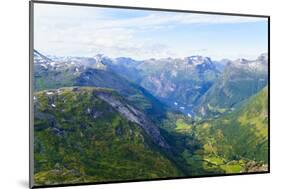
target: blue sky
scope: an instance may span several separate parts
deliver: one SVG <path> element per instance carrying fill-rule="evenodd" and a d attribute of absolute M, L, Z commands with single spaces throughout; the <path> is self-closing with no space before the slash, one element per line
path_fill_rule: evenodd
<path fill-rule="evenodd" d="M 226 58 L 233 59 L 242 58 L 255 59 L 258 55 L 267 51 L 267 18 L 261 18 L 230 16 L 200 14 L 151 11 L 88 7 L 57 5 L 35 4 L 34 37 L 34 48 L 46 54 L 61 56 L 93 56 L 97 54 L 104 54 L 110 57 L 117 57 L 124 56 L 139 59 L 175 57 L 185 57 L 193 55 L 199 55 L 208 56 L 214 59 L 219 59 Z"/>

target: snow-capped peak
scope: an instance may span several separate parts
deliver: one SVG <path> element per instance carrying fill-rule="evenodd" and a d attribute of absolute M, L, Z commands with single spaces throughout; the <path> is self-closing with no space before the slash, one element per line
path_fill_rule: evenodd
<path fill-rule="evenodd" d="M 188 64 L 198 65 L 201 64 L 212 64 L 212 62 L 210 58 L 209 57 L 197 56 L 189 56 L 191 57 L 186 57 L 185 60 Z"/>
<path fill-rule="evenodd" d="M 42 63 L 40 64 L 44 63 L 51 62 L 53 61 L 49 58 L 40 53 L 36 50 L 34 48 L 33 55 L 34 59 L 34 63 Z"/>
<path fill-rule="evenodd" d="M 262 53 L 258 58 L 259 61 L 268 61 L 268 54 L 266 53 Z"/>
<path fill-rule="evenodd" d="M 231 66 L 238 67 L 244 69 L 248 69 L 258 71 L 266 71 L 267 69 L 267 58 L 268 60 L 267 54 L 262 54 L 255 60 L 249 60 L 242 58 L 238 59 L 230 64 Z"/>
<path fill-rule="evenodd" d="M 102 54 L 98 54 L 93 57 L 94 58 L 96 62 L 100 62 L 105 56 Z"/>

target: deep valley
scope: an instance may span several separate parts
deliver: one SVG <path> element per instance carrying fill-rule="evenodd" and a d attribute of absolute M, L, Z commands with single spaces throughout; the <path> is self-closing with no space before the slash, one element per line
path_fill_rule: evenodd
<path fill-rule="evenodd" d="M 48 56 L 34 50 L 33 84 L 34 90 L 34 164 L 35 186 L 71 183 L 101 182 L 199 176 L 268 171 L 268 59 L 267 54 L 262 54 L 254 60 L 246 59 L 215 61 L 208 57 L 198 56 L 192 56 L 184 58 L 173 58 L 151 59 L 141 61 L 126 57 L 110 58 L 104 55 L 97 55 L 93 57 L 64 57 Z"/>

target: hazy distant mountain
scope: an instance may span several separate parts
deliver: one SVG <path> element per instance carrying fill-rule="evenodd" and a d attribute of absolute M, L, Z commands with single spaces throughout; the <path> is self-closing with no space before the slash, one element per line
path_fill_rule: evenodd
<path fill-rule="evenodd" d="M 143 87 L 167 104 L 183 112 L 188 113 L 192 113 L 191 110 L 200 98 L 212 85 L 215 80 L 216 80 L 220 73 L 216 66 L 209 57 L 196 56 L 192 56 L 182 59 L 174 59 L 170 58 L 166 59 L 152 60 L 142 61 L 144 62 L 137 67 L 142 72 L 142 77 L 140 83 L 142 87 Z"/>
<path fill-rule="evenodd" d="M 49 58 L 45 56 L 36 50 L 35 49 L 33 54 L 34 58 L 34 63 L 37 64 L 41 64 L 39 63 L 45 64 L 53 61 Z"/>
<path fill-rule="evenodd" d="M 232 108 L 237 104 L 253 94 L 257 92 L 267 84 L 267 69 L 268 59 L 267 54 L 263 54 L 255 60 L 247 60 L 242 58 L 235 61 L 227 59 L 223 59 L 219 61 L 212 61 L 209 57 L 197 56 L 192 56 L 181 59 L 177 58 L 147 59 L 149 60 L 137 61 L 128 57 L 121 57 L 113 59 L 103 55 L 99 54 L 93 57 L 53 57 L 58 61 L 53 61 L 35 50 L 35 57 L 42 57 L 35 59 L 36 74 L 42 76 L 48 72 L 48 77 L 43 79 L 37 78 L 35 88 L 42 86 L 47 83 L 54 85 L 49 87 L 71 86 L 73 85 L 107 87 L 111 87 L 124 90 L 129 88 L 130 83 L 134 83 L 143 88 L 171 108 L 190 115 L 194 115 L 199 112 L 203 116 L 210 113 L 215 114 L 221 113 Z M 53 81 L 47 82 L 51 77 Z M 56 81 L 60 83 L 56 86 Z"/>
<path fill-rule="evenodd" d="M 214 84 L 201 98 L 198 106 L 198 110 L 202 115 L 222 113 L 231 109 L 232 109 L 241 102 L 259 91 L 268 84 L 268 62 L 267 55 L 263 54 L 254 60 L 239 59 L 233 62 L 229 62 L 224 69 L 224 71 Z"/>
<path fill-rule="evenodd" d="M 63 87 L 80 86 L 89 86 L 96 87 L 109 88 L 113 89 L 117 91 L 125 98 L 130 102 L 134 104 L 142 111 L 143 111 L 153 119 L 159 119 L 157 118 L 165 116 L 165 111 L 167 107 L 156 98 L 152 95 L 146 90 L 140 86 L 127 80 L 126 78 L 119 75 L 109 68 L 112 63 L 110 59 L 102 55 L 98 55 L 92 58 L 71 57 L 65 58 L 55 62 L 51 60 L 43 63 L 35 62 L 34 67 L 34 87 L 35 91 L 39 91 L 49 89 L 55 89 Z"/>
<path fill-rule="evenodd" d="M 232 60 L 227 59 L 223 59 L 218 61 L 213 61 L 216 66 L 217 69 L 221 72 L 223 72 L 225 67 L 232 62 L 230 61 Z"/>

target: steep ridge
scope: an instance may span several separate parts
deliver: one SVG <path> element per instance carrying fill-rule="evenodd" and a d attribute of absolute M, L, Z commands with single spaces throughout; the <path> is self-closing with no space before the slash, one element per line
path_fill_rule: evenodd
<path fill-rule="evenodd" d="M 196 111 L 202 116 L 213 116 L 221 114 L 227 111 L 235 109 L 237 105 L 238 105 L 246 99 L 260 91 L 261 89 L 267 85 L 268 79 L 268 60 L 266 54 L 263 54 L 255 60 L 252 61 L 244 59 L 240 59 L 230 63 L 225 67 L 224 71 L 220 77 L 216 81 L 208 91 L 200 98 L 198 106 L 196 107 Z"/>
<path fill-rule="evenodd" d="M 230 173 L 255 172 L 264 172 L 268 170 L 268 88 L 266 87 L 259 92 L 259 93 L 248 98 L 240 107 L 233 111 L 216 118 L 205 119 L 204 121 L 196 122 L 180 114 L 170 114 L 166 120 L 164 120 L 162 127 L 166 132 L 164 132 L 165 137 L 172 147 L 177 150 L 177 157 L 181 157 L 185 160 L 177 159 L 178 163 L 180 161 L 182 166 L 187 169 L 189 175 L 206 175 Z"/>
<path fill-rule="evenodd" d="M 169 148 L 169 146 L 165 141 L 161 135 L 159 130 L 158 129 L 146 116 L 146 115 L 132 106 L 131 105 L 122 103 L 121 100 L 115 99 L 117 98 L 112 98 L 112 96 L 107 93 L 101 92 L 100 91 L 97 95 L 99 98 L 103 100 L 109 104 L 121 114 L 129 120 L 141 126 L 145 131 L 151 137 L 154 142 L 160 146 L 165 148 Z"/>
<path fill-rule="evenodd" d="M 194 127 L 194 133 L 199 142 L 202 144 L 202 151 L 197 153 L 200 153 L 208 163 L 207 169 L 218 168 L 223 169 L 226 173 L 241 172 L 247 172 L 268 171 L 268 93 L 268 88 L 264 87 L 259 93 L 254 95 L 249 98 L 236 110 L 219 118 L 208 121 L 204 121 Z"/>
<path fill-rule="evenodd" d="M 71 87 L 42 91 L 35 93 L 34 100 L 35 116 L 34 125 L 35 177 L 35 181 L 36 185 L 46 184 L 50 185 L 54 184 L 111 181 L 138 179 L 161 178 L 175 176 L 179 176 L 182 174 L 176 167 L 161 151 L 159 147 L 169 147 L 159 133 L 158 129 L 149 120 L 146 116 L 133 107 L 128 104 L 125 99 L 112 90 L 108 89 L 85 87 Z"/>
<path fill-rule="evenodd" d="M 154 59 L 146 60 L 137 66 L 137 68 L 141 74 L 140 85 L 149 91 L 163 102 L 174 109 L 183 112 L 183 113 L 192 115 L 194 106 L 200 98 L 212 85 L 220 73 L 217 69 L 215 65 L 210 58 L 206 57 L 198 56 L 192 56 L 181 59 L 176 59 L 170 58 L 164 59 Z"/>
<path fill-rule="evenodd" d="M 80 86 L 89 86 L 96 87 L 109 88 L 113 89 L 117 91 L 132 104 L 134 104 L 140 110 L 150 117 L 152 121 L 156 122 L 161 119 L 165 116 L 165 110 L 168 108 L 156 98 L 143 88 L 129 81 L 125 78 L 117 74 L 107 67 L 110 61 L 109 59 L 99 56 L 92 58 L 73 58 L 63 59 L 57 62 L 42 64 L 34 63 L 34 85 L 35 91 L 50 89 L 55 89 L 63 87 Z"/>

